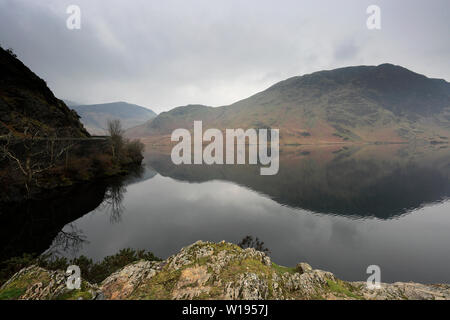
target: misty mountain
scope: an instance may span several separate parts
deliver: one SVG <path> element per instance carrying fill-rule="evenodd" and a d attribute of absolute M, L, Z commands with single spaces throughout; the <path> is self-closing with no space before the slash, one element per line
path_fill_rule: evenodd
<path fill-rule="evenodd" d="M 194 120 L 202 120 L 204 128 L 214 127 L 219 129 L 232 128 L 279 128 L 281 141 L 286 144 L 306 143 L 355 142 L 405 142 L 419 140 L 434 142 L 447 142 L 450 135 L 450 84 L 444 80 L 429 78 L 402 67 L 389 64 L 384 64 L 377 66 L 357 66 L 317 72 L 284 80 L 257 94 L 228 106 L 214 108 L 203 106 L 191 106 L 179 107 L 161 114 L 145 124 L 129 130 L 127 134 L 134 137 L 150 137 L 154 139 L 171 141 L 166 137 L 176 128 L 192 129 Z"/>
<path fill-rule="evenodd" d="M 121 120 L 123 128 L 126 129 L 142 124 L 156 116 L 156 113 L 151 110 L 144 107 L 124 102 L 115 102 L 111 103 L 73 106 L 71 108 L 77 112 L 81 116 L 81 121 L 89 132 L 96 135 L 101 135 L 105 134 L 106 124 L 108 120 L 117 119 Z"/>

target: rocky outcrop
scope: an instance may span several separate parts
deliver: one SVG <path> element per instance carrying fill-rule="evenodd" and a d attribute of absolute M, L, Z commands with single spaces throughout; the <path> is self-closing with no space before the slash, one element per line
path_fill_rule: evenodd
<path fill-rule="evenodd" d="M 335 277 L 332 273 L 314 269 L 306 263 L 300 263 L 294 268 L 278 266 L 264 253 L 251 248 L 245 249 L 226 242 L 216 243 L 199 241 L 184 248 L 177 254 L 164 261 L 139 261 L 125 267 L 106 278 L 101 284 L 93 285 L 83 281 L 81 290 L 66 290 L 64 273 L 57 271 L 50 271 L 34 266 L 21 270 L 0 288 L 0 298 L 7 299 L 173 299 L 304 299 L 374 299 L 378 300 L 393 299 L 450 299 L 450 285 L 427 285 L 411 283 L 382 284 L 380 289 L 369 289 L 364 282 L 345 282 Z"/>
<path fill-rule="evenodd" d="M 52 271 L 46 270 L 37 266 L 33 265 L 18 272 L 9 280 L 3 285 L 0 291 L 0 299 L 40 300 L 87 300 L 101 298 L 102 294 L 98 287 L 82 280 L 80 290 L 71 290 L 66 287 L 67 279 L 65 273 L 61 271 Z"/>

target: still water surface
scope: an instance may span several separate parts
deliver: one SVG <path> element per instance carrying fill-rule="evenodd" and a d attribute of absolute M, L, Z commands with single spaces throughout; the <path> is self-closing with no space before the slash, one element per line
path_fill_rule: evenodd
<path fill-rule="evenodd" d="M 96 260 L 115 253 L 122 248 L 146 249 L 165 259 L 183 247 L 199 240 L 238 242 L 247 235 L 257 237 L 265 243 L 274 262 L 288 267 L 305 260 L 315 268 L 331 271 L 344 280 L 363 280 L 367 278 L 366 268 L 373 263 L 381 267 L 382 282 L 413 281 L 428 283 L 450 282 L 450 200 L 450 150 L 437 146 L 419 148 L 410 146 L 390 145 L 386 146 L 339 146 L 288 148 L 281 151 L 279 175 L 273 176 L 259 176 L 259 166 L 206 166 L 201 165 L 175 166 L 170 162 L 170 154 L 148 148 L 143 172 L 111 186 L 105 186 L 99 203 L 92 202 L 88 209 L 77 211 L 78 218 L 66 222 L 62 232 L 46 245 L 47 250 L 69 257 L 85 255 Z M 86 197 L 81 196 L 71 202 L 83 202 Z"/>

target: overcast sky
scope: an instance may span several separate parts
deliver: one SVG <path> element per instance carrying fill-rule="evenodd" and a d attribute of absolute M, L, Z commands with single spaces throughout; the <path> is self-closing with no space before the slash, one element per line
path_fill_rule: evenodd
<path fill-rule="evenodd" d="M 265 89 L 275 83 L 289 77 L 321 70 L 353 65 L 375 65 L 387 62 L 401 65 L 430 77 L 450 79 L 450 0 L 418 1 L 346 0 L 342 1 L 258 0 L 85 0 L 0 0 L 0 44 L 4 47 L 12 47 L 20 59 L 48 83 L 57 97 L 84 103 L 98 103 L 124 101 L 141 105 L 159 112 L 178 106 L 195 103 L 217 106 L 230 104 Z M 73 3 L 81 8 L 81 30 L 69 30 L 66 26 L 66 9 Z M 381 30 L 367 30 L 367 6 L 377 4 L 381 9 Z"/>

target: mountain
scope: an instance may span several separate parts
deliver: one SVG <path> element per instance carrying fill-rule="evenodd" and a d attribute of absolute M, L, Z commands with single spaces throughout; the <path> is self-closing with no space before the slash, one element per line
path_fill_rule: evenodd
<path fill-rule="evenodd" d="M 86 105 L 72 106 L 72 109 L 76 111 L 81 117 L 82 122 L 91 134 L 101 135 L 105 134 L 105 130 L 107 121 L 113 119 L 120 119 L 125 130 L 126 129 L 142 124 L 156 116 L 156 113 L 149 109 L 136 105 L 123 102 L 113 102 L 104 104 Z"/>
<path fill-rule="evenodd" d="M 297 144 L 347 142 L 406 142 L 421 140 L 437 143 L 446 143 L 450 136 L 450 84 L 444 80 L 428 78 L 404 68 L 390 64 L 383 64 L 378 66 L 357 66 L 317 72 L 284 80 L 257 94 L 228 106 L 213 108 L 199 105 L 179 107 L 162 114 L 142 125 L 131 129 L 126 133 L 133 137 L 144 137 L 151 141 L 170 142 L 169 136 L 174 128 L 183 128 L 192 129 L 194 120 L 203 120 L 203 128 L 280 128 L 280 140 L 285 144 Z"/>
<path fill-rule="evenodd" d="M 22 136 L 25 134 L 33 134 L 46 135 L 55 133 L 59 136 L 72 137 L 87 137 L 89 135 L 80 122 L 77 114 L 66 106 L 64 102 L 56 98 L 47 86 L 46 82 L 37 76 L 18 59 L 12 51 L 0 48 L 0 136 L 5 135 L 11 132 L 16 136 Z"/>

